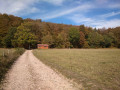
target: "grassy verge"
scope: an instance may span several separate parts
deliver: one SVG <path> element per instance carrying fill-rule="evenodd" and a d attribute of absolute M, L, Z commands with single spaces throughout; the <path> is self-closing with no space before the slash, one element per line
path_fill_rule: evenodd
<path fill-rule="evenodd" d="M 120 50 L 118 49 L 51 49 L 47 50 L 34 50 L 33 53 L 34 55 L 46 64 L 56 69 L 68 78 L 73 80 L 79 84 L 82 84 L 84 88 L 84 89 L 89 90 L 120 90 Z"/>
<path fill-rule="evenodd" d="M 14 62 L 25 50 L 26 49 L 21 48 L 18 48 L 14 49 L 0 49 L 0 84 L 1 82 L 8 70 Z"/>

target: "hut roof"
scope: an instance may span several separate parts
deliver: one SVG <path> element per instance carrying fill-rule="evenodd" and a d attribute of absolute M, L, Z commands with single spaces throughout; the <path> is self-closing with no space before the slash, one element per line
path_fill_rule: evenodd
<path fill-rule="evenodd" d="M 50 45 L 44 44 L 36 44 L 39 46 L 46 46 L 46 47 Z"/>

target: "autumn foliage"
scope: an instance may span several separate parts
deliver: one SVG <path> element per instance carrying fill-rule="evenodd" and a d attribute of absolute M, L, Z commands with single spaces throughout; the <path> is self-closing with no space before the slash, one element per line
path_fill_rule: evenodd
<path fill-rule="evenodd" d="M 0 47 L 5 47 L 10 48 L 17 47 L 32 48 L 36 48 L 37 44 L 47 44 L 51 47 L 49 48 L 105 48 L 116 47 L 120 48 L 120 27 L 112 28 L 104 29 L 106 28 L 98 29 L 90 27 L 87 27 L 83 25 L 77 26 L 73 25 L 59 24 L 47 22 L 42 22 L 42 20 L 40 19 L 35 20 L 29 19 L 23 19 L 19 17 L 11 15 L 4 14 L 0 14 Z"/>

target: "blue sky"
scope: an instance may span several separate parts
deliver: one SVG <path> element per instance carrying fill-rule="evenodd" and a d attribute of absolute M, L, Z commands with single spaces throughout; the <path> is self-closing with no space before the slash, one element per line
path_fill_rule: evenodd
<path fill-rule="evenodd" d="M 85 26 L 89 26 L 98 28 L 107 27 L 105 28 L 120 26 L 120 0 L 0 0 L 0 13 L 4 13 L 11 14 L 22 17 L 23 18 L 41 19 L 44 21 L 58 23 L 70 24 L 75 25 L 79 25 L 84 24 Z"/>

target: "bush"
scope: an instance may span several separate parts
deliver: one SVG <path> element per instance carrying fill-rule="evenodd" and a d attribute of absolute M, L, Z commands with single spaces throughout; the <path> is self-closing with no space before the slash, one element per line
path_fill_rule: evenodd
<path fill-rule="evenodd" d="M 20 55 L 24 53 L 23 52 L 26 50 L 23 48 L 16 48 L 16 53 Z"/>

